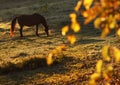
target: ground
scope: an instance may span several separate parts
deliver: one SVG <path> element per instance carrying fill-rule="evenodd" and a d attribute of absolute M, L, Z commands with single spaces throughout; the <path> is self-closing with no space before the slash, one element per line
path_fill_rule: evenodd
<path fill-rule="evenodd" d="M 77 0 L 44 0 L 13 0 L 13 2 L 10 1 L 12 0 L 0 0 L 1 5 L 0 6 L 0 66 L 0 85 L 83 85 L 87 84 L 88 81 L 90 76 L 95 70 L 95 66 L 97 61 L 101 59 L 102 59 L 101 50 L 101 48 L 105 45 L 109 45 L 116 46 L 120 48 L 118 37 L 115 36 L 115 33 L 111 33 L 110 35 L 103 39 L 99 37 L 101 32 L 100 30 L 96 30 L 92 24 L 92 23 L 89 24 L 85 26 L 83 26 L 83 17 L 79 16 L 78 20 L 82 26 L 81 30 L 79 33 L 75 34 L 77 37 L 77 41 L 74 45 L 70 45 L 65 37 L 61 35 L 61 27 L 62 27 L 70 22 L 69 15 L 71 13 L 74 11 L 73 9 L 77 2 Z M 51 33 L 49 37 L 47 37 L 44 31 L 44 29 L 42 25 L 40 25 L 39 34 L 41 36 L 37 37 L 35 34 L 35 27 L 25 27 L 23 32 L 24 36 L 23 38 L 20 37 L 19 32 L 19 26 L 15 27 L 18 29 L 15 31 L 15 35 L 16 36 L 12 37 L 9 36 L 10 24 L 13 17 L 20 14 L 31 14 L 34 13 L 39 13 L 43 15 L 46 19 L 51 31 Z M 48 66 L 46 65 L 44 60 L 40 60 L 37 58 L 45 58 L 55 47 L 60 45 L 64 43 L 68 44 L 67 45 L 67 50 L 63 52 L 64 56 L 62 60 L 62 61 L 52 64 L 54 65 Z M 24 67 L 21 67 L 22 65 L 18 63 L 18 67 L 22 69 L 14 69 L 14 65 L 10 63 L 15 62 L 22 62 L 30 59 L 34 59 L 26 62 L 28 63 L 24 65 Z M 120 64 L 117 64 L 118 67 L 114 70 L 120 70 Z M 2 66 L 6 66 L 5 69 L 1 68 Z M 44 63 L 41 65 L 40 61 Z M 118 76 L 120 76 L 120 74 L 118 71 Z"/>

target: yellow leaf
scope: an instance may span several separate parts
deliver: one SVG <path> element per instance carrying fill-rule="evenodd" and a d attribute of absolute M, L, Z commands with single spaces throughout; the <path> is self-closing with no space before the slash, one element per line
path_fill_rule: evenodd
<path fill-rule="evenodd" d="M 82 1 L 78 1 L 78 2 L 74 9 L 77 13 L 78 11 L 79 10 L 82 3 Z"/>
<path fill-rule="evenodd" d="M 82 14 L 85 18 L 89 16 L 89 15 L 87 11 L 82 11 Z"/>
<path fill-rule="evenodd" d="M 95 28 L 100 28 L 101 20 L 101 18 L 97 18 L 94 22 L 94 24 Z"/>
<path fill-rule="evenodd" d="M 113 20 L 110 24 L 109 27 L 112 29 L 114 29 L 116 24 L 117 23 Z"/>
<path fill-rule="evenodd" d="M 76 22 L 76 17 L 78 16 L 74 13 L 72 13 L 68 16 L 70 16 L 71 20 L 72 23 Z"/>
<path fill-rule="evenodd" d="M 102 67 L 103 61 L 101 60 L 99 60 L 96 65 L 96 71 L 97 73 L 101 73 L 102 69 Z"/>
<path fill-rule="evenodd" d="M 116 22 L 115 18 L 111 13 L 108 18 L 109 26 L 110 29 L 114 29 L 116 24 Z"/>
<path fill-rule="evenodd" d="M 92 78 L 89 82 L 89 85 L 97 85 L 95 80 L 93 79 Z"/>
<path fill-rule="evenodd" d="M 102 55 L 104 60 L 109 61 L 110 61 L 109 50 L 109 46 L 104 46 L 102 49 Z"/>
<path fill-rule="evenodd" d="M 78 32 L 80 30 L 80 26 L 78 22 L 74 22 L 76 23 L 72 23 L 71 26 L 71 27 L 74 32 Z"/>
<path fill-rule="evenodd" d="M 87 10 L 89 9 L 93 1 L 94 0 L 84 0 L 83 4 Z"/>
<path fill-rule="evenodd" d="M 93 74 L 92 74 L 90 78 L 93 80 L 98 80 L 96 79 L 100 78 L 100 74 L 99 73 L 95 73 Z"/>
<path fill-rule="evenodd" d="M 64 26 L 62 29 L 62 35 L 65 36 L 69 29 L 69 26 Z"/>
<path fill-rule="evenodd" d="M 76 42 L 76 37 L 73 35 L 69 35 L 67 38 L 70 43 L 73 44 Z"/>
<path fill-rule="evenodd" d="M 110 64 L 107 68 L 107 69 L 109 72 L 114 70 L 113 69 L 113 68 Z"/>
<path fill-rule="evenodd" d="M 101 38 L 105 38 L 103 37 L 108 36 L 106 35 L 110 33 L 110 30 L 108 26 L 109 25 L 106 25 L 102 32 L 101 37 Z"/>
<path fill-rule="evenodd" d="M 78 16 L 74 13 L 70 13 L 72 14 L 68 15 L 72 18 L 76 18 Z"/>
<path fill-rule="evenodd" d="M 53 63 L 53 59 L 52 58 L 53 54 L 51 52 L 46 58 L 47 65 L 51 65 Z"/>
<path fill-rule="evenodd" d="M 120 50 L 118 48 L 114 47 L 113 48 L 114 52 L 112 53 L 114 53 L 115 61 L 118 62 L 120 61 Z"/>
<path fill-rule="evenodd" d="M 117 31 L 117 35 L 120 36 L 120 27 Z"/>

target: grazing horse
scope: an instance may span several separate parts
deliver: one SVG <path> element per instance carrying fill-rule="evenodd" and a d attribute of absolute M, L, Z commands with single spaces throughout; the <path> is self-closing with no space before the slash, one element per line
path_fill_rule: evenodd
<path fill-rule="evenodd" d="M 14 34 L 15 27 L 16 23 L 17 20 L 20 27 L 20 36 L 23 37 L 22 31 L 24 26 L 32 26 L 36 25 L 36 35 L 39 36 L 38 33 L 38 28 L 39 24 L 41 24 L 45 27 L 45 31 L 47 35 L 48 36 L 49 36 L 49 32 L 48 34 L 49 29 L 46 21 L 44 17 L 39 14 L 35 13 L 31 15 L 21 15 L 14 18 L 11 23 L 10 35 L 13 36 Z"/>

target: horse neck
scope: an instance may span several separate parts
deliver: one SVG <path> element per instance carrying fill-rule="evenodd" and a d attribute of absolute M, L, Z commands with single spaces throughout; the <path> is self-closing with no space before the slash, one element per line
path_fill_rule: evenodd
<path fill-rule="evenodd" d="M 46 28 L 44 29 L 48 29 L 48 26 L 46 21 L 44 20 L 42 23 L 42 25 Z"/>

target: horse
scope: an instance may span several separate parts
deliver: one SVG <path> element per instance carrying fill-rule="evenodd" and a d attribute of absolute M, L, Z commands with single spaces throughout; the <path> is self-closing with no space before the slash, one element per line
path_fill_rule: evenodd
<path fill-rule="evenodd" d="M 38 32 L 38 28 L 39 24 L 41 24 L 45 27 L 45 31 L 48 37 L 49 35 L 49 29 L 46 21 L 44 17 L 41 15 L 37 13 L 33 13 L 35 14 L 28 15 L 26 14 L 17 16 L 14 18 L 13 19 L 11 22 L 10 35 L 10 36 L 14 36 L 14 33 L 16 22 L 17 21 L 20 27 L 20 36 L 23 37 L 23 33 L 22 33 L 24 25 L 25 26 L 32 26 L 36 25 L 36 35 L 39 36 Z"/>

